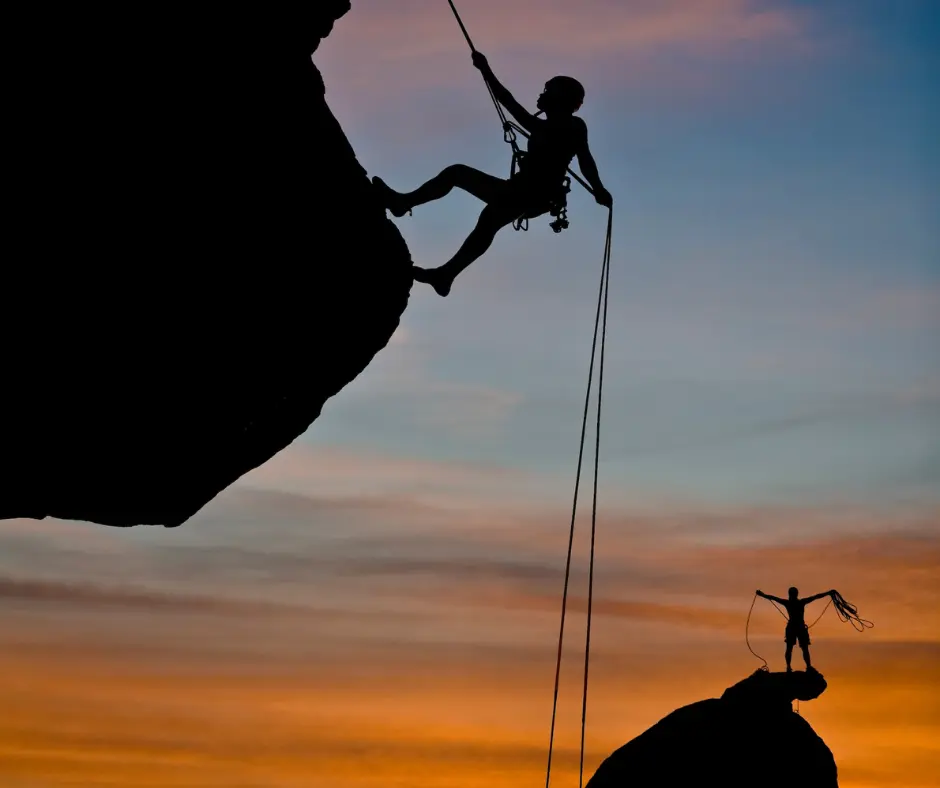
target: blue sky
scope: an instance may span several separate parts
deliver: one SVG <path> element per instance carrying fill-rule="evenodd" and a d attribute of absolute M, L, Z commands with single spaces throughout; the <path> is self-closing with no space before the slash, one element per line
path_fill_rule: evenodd
<path fill-rule="evenodd" d="M 642 40 L 603 51 L 596 61 L 567 49 L 534 26 L 527 46 L 485 46 L 489 35 L 510 25 L 517 11 L 488 4 L 462 12 L 473 37 L 506 84 L 530 104 L 542 78 L 567 69 L 589 86 L 584 115 L 602 176 L 616 198 L 604 436 L 605 464 L 611 483 L 657 494 L 734 501 L 926 495 L 940 478 L 938 399 L 940 395 L 940 241 L 938 237 L 937 114 L 930 81 L 937 76 L 935 3 L 721 3 L 709 4 L 741 16 L 761 10 L 780 14 L 789 24 L 716 45 L 707 27 L 691 42 L 696 27 L 646 46 Z M 571 200 L 572 227 L 557 237 L 540 221 L 525 234 L 504 230 L 488 254 L 463 275 L 446 301 L 417 285 L 403 323 L 403 339 L 327 410 L 309 439 L 374 446 L 426 457 L 469 458 L 558 471 L 574 464 L 603 240 L 604 212 L 581 192 Z M 395 97 L 369 104 L 370 124 L 345 124 L 366 168 L 404 191 L 455 160 L 501 174 L 509 165 L 498 122 L 446 4 L 425 4 L 421 11 L 433 20 L 435 58 L 453 60 L 454 83 L 437 85 L 439 69 L 373 48 L 364 55 L 354 25 L 340 22 L 318 57 L 335 111 L 342 117 L 359 94 L 343 90 L 344 48 L 354 48 L 362 68 L 399 84 Z M 455 250 L 480 210 L 474 199 L 458 192 L 398 222 L 419 265 L 439 265 Z M 406 355 L 416 367 L 413 382 L 388 383 Z M 430 403 L 451 408 L 452 430 L 426 415 Z M 479 431 L 473 419 L 500 419 L 498 428 Z"/>

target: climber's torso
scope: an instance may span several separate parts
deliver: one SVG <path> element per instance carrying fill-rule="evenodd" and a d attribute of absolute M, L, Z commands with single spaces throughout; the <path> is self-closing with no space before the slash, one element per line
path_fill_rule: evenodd
<path fill-rule="evenodd" d="M 804 613 L 805 607 L 805 603 L 800 600 L 788 600 L 785 604 L 789 619 L 788 628 L 802 628 L 805 624 Z"/>
<path fill-rule="evenodd" d="M 539 120 L 532 129 L 525 155 L 521 158 L 517 177 L 536 186 L 550 188 L 559 187 L 574 156 L 584 149 L 587 139 L 587 127 L 583 120 L 575 116 Z"/>

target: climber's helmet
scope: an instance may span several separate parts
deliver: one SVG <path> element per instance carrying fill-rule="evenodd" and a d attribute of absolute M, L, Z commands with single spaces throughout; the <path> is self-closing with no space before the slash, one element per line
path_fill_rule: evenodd
<path fill-rule="evenodd" d="M 554 111 L 574 113 L 581 107 L 585 97 L 585 90 L 581 83 L 571 77 L 565 76 L 556 76 L 548 81 L 543 92 L 537 100 L 537 106 L 544 111 Z"/>

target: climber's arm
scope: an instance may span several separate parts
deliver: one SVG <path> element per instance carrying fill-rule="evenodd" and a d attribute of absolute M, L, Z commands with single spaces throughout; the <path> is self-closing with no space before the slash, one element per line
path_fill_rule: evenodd
<path fill-rule="evenodd" d="M 484 55 L 475 51 L 472 56 L 473 63 L 481 72 L 484 78 L 491 88 L 496 99 L 518 122 L 525 129 L 531 132 L 540 121 L 534 115 L 524 108 L 498 80 L 489 65 Z"/>
<path fill-rule="evenodd" d="M 597 166 L 589 147 L 586 126 L 584 126 L 582 139 L 577 153 L 578 165 L 586 181 L 590 184 L 597 202 L 607 207 L 612 207 L 612 197 L 601 181 Z"/>
<path fill-rule="evenodd" d="M 828 591 L 813 595 L 802 600 L 801 600 L 804 604 L 808 604 L 819 599 L 823 598 L 827 596 L 831 596 L 834 594 L 834 590 L 830 590 Z"/>
<path fill-rule="evenodd" d="M 756 592 L 758 596 L 760 596 L 771 601 L 773 601 L 783 605 L 787 605 L 787 600 L 771 595 L 766 594 L 758 589 Z"/>

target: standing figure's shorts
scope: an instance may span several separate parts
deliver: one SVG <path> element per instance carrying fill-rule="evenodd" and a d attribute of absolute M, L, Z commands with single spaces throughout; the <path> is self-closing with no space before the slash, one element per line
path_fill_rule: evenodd
<path fill-rule="evenodd" d="M 788 624 L 785 633 L 785 642 L 789 647 L 798 642 L 802 649 L 810 644 L 809 629 L 805 623 L 801 625 L 794 625 Z"/>

